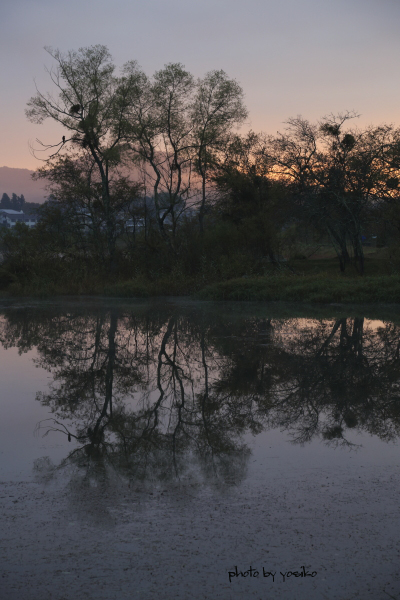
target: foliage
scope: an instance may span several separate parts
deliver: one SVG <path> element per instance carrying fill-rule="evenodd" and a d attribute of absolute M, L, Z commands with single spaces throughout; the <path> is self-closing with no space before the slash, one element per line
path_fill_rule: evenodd
<path fill-rule="evenodd" d="M 50 199 L 39 211 L 41 221 L 33 231 L 21 225 L 1 232 L 0 241 L 5 270 L 17 279 L 9 287 L 17 293 L 46 289 L 50 293 L 102 293 L 131 297 L 165 293 L 176 294 L 194 293 L 210 284 L 222 284 L 213 291 L 218 296 L 321 300 L 383 297 L 369 280 L 365 289 L 357 282 L 321 275 L 295 279 L 289 277 L 300 270 L 291 261 L 300 256 L 310 276 L 316 262 L 308 259 L 330 246 L 338 257 L 333 268 L 344 273 L 372 274 L 372 261 L 365 258 L 368 245 L 384 246 L 386 254 L 381 263 L 389 274 L 395 274 L 400 262 L 400 132 L 391 124 L 359 129 L 353 126 L 354 113 L 332 114 L 313 124 L 301 117 L 288 119 L 285 131 L 274 136 L 251 132 L 240 135 L 234 132 L 247 116 L 241 86 L 222 71 L 212 71 L 197 81 L 181 63 L 168 64 L 149 78 L 134 61 L 128 62 L 118 74 L 106 46 L 95 46 L 68 53 L 48 49 L 56 66 L 49 72 L 56 93 L 44 94 L 39 91 L 28 103 L 27 118 L 39 124 L 48 118 L 61 124 L 66 134 L 56 144 L 40 144 L 44 164 L 34 176 L 46 180 Z M 388 300 L 396 297 L 395 279 L 387 279 Z M 4 204 L 13 200 L 3 193 Z M 227 280 L 243 277 L 229 285 Z"/>
<path fill-rule="evenodd" d="M 23 210 L 25 203 L 25 199 L 23 195 L 17 197 L 17 194 L 13 193 L 11 199 L 7 193 L 3 193 L 2 197 L 0 201 L 0 209 L 9 209 L 17 211 Z"/>
<path fill-rule="evenodd" d="M 270 140 L 270 160 L 274 164 L 276 175 L 291 182 L 295 195 L 302 201 L 303 211 L 320 231 L 325 231 L 337 253 L 342 273 L 351 260 L 350 247 L 353 254 L 354 263 L 362 275 L 364 268 L 364 258 L 362 239 L 370 211 L 395 194 L 398 165 L 397 154 L 399 132 L 392 126 L 369 127 L 362 131 L 355 129 L 345 130 L 346 123 L 357 116 L 353 112 L 325 117 L 320 124 L 312 124 L 300 117 L 288 120 L 286 132 Z"/>
<path fill-rule="evenodd" d="M 290 275 L 242 279 L 233 279 L 229 281 L 212 285 L 205 288 L 198 294 L 199 299 L 210 300 L 234 300 L 291 301 L 330 303 L 400 303 L 400 279 L 399 275 L 377 277 L 351 278 L 330 278 L 319 275 L 301 277 Z"/>

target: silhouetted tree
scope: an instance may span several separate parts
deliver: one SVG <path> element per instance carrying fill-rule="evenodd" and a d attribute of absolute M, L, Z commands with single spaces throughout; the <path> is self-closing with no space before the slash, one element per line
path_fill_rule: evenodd
<path fill-rule="evenodd" d="M 11 200 L 7 193 L 3 193 L 0 203 L 0 208 L 5 209 L 12 209 Z"/>
<path fill-rule="evenodd" d="M 118 235 L 118 218 L 123 208 L 129 206 L 139 187 L 128 182 L 127 176 L 121 176 L 120 169 L 127 149 L 123 126 L 129 105 L 127 100 L 132 93 L 125 78 L 119 78 L 114 75 L 115 68 L 106 46 L 98 45 L 63 55 L 59 50 L 47 50 L 57 64 L 52 77 L 58 96 L 45 95 L 39 92 L 28 103 L 27 117 L 34 123 L 41 123 L 49 117 L 63 126 L 69 137 L 57 144 L 45 146 L 51 153 L 45 166 L 38 170 L 36 177 L 51 180 L 50 191 L 59 202 L 67 203 L 73 195 L 87 209 L 96 210 L 104 224 L 109 270 L 114 271 L 116 266 L 115 261 L 116 243 Z"/>

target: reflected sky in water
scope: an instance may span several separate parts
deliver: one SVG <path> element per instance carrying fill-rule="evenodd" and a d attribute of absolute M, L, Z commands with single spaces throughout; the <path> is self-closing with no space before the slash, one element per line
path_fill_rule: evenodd
<path fill-rule="evenodd" d="M 399 326 L 395 319 L 327 315 L 293 317 L 278 308 L 187 303 L 158 302 L 152 303 L 90 305 L 41 303 L 1 309 L 0 322 L 1 439 L 0 478 L 26 479 L 34 474 L 49 478 L 60 471 L 79 474 L 93 482 L 119 476 L 122 480 L 148 486 L 160 485 L 171 481 L 238 486 L 250 478 L 286 477 L 303 467 L 342 469 L 348 464 L 399 464 L 397 443 L 400 430 L 400 355 Z"/>

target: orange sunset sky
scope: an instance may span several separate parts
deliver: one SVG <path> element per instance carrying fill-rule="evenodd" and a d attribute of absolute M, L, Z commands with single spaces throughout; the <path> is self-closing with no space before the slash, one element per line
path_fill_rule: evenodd
<path fill-rule="evenodd" d="M 355 109 L 360 115 L 359 126 L 391 122 L 400 125 L 400 35 L 400 0 L 201 0 L 68 0 L 2 0 L 0 25 L 1 61 L 1 127 L 0 166 L 36 169 L 40 163 L 30 155 L 29 144 L 38 137 L 46 143 L 55 143 L 63 132 L 49 122 L 39 125 L 29 124 L 24 113 L 27 101 L 35 92 L 35 82 L 41 91 L 51 91 L 51 83 L 44 67 L 51 67 L 53 59 L 44 51 L 43 46 L 57 47 L 64 51 L 100 43 L 108 46 L 118 67 L 128 60 L 136 59 L 149 76 L 168 62 L 181 62 L 198 78 L 213 69 L 223 69 L 243 86 L 249 115 L 245 128 L 273 133 L 284 128 L 283 122 L 289 117 L 298 115 L 315 120 L 329 113 Z"/>

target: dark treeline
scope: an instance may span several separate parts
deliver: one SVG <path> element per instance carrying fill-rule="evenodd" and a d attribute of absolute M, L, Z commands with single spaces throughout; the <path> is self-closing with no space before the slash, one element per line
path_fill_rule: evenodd
<path fill-rule="evenodd" d="M 27 202 L 23 194 L 19 196 L 15 193 L 11 193 L 11 198 L 7 193 L 3 193 L 0 202 L 0 209 L 5 209 L 18 211 L 22 211 L 26 214 L 36 213 L 41 205 L 38 203 L 31 202 Z"/>
<path fill-rule="evenodd" d="M 263 275 L 273 267 L 281 269 L 283 260 L 306 258 L 328 243 L 335 252 L 338 272 L 368 272 L 365 267 L 364 246 L 371 243 L 386 247 L 394 265 L 398 253 L 400 226 L 400 130 L 390 124 L 357 129 L 355 112 L 328 116 L 313 124 L 300 117 L 287 120 L 283 133 L 273 136 L 251 132 L 240 135 L 236 132 L 247 117 L 241 86 L 222 71 L 214 71 L 197 80 L 180 64 L 169 64 L 149 78 L 134 61 L 127 63 L 118 76 L 106 47 L 96 46 L 65 54 L 50 51 L 55 63 L 52 79 L 57 91 L 54 96 L 39 93 L 28 102 L 27 117 L 37 124 L 49 118 L 64 126 L 65 136 L 50 145 L 42 143 L 34 150 L 44 163 L 34 176 L 48 181 L 49 200 L 41 209 L 41 224 L 29 231 L 21 226 L 2 235 L 1 244 L 7 268 L 22 281 L 81 282 L 100 281 L 183 280 L 194 290 L 207 283 L 247 275 Z"/>
<path fill-rule="evenodd" d="M 31 307 L 10 311 L 0 319 L 0 343 L 7 348 L 17 347 L 21 353 L 36 348 L 38 365 L 47 370 L 52 377 L 47 390 L 36 394 L 36 399 L 51 410 L 52 418 L 38 424 L 38 433 L 67 437 L 73 444 L 67 461 L 80 467 L 88 478 L 96 474 L 103 476 L 110 467 L 133 479 L 165 480 L 186 475 L 218 479 L 226 484 L 236 483 L 244 477 L 250 452 L 243 437 L 247 433 L 257 434 L 266 429 L 277 428 L 287 431 L 294 443 L 307 443 L 316 438 L 325 444 L 351 446 L 354 442 L 353 432 L 366 433 L 387 441 L 396 441 L 400 433 L 399 389 L 399 327 L 395 323 L 371 321 L 363 318 L 309 319 L 246 317 L 221 312 L 208 314 L 196 308 L 183 311 L 165 305 L 156 307 L 96 309 L 73 308 L 63 313 L 53 307 L 35 309 Z"/>
<path fill-rule="evenodd" d="M 9 209 L 17 211 L 23 210 L 25 203 L 25 199 L 23 195 L 19 196 L 18 197 L 16 193 L 12 193 L 11 199 L 7 193 L 3 193 L 0 202 L 0 209 Z"/>

